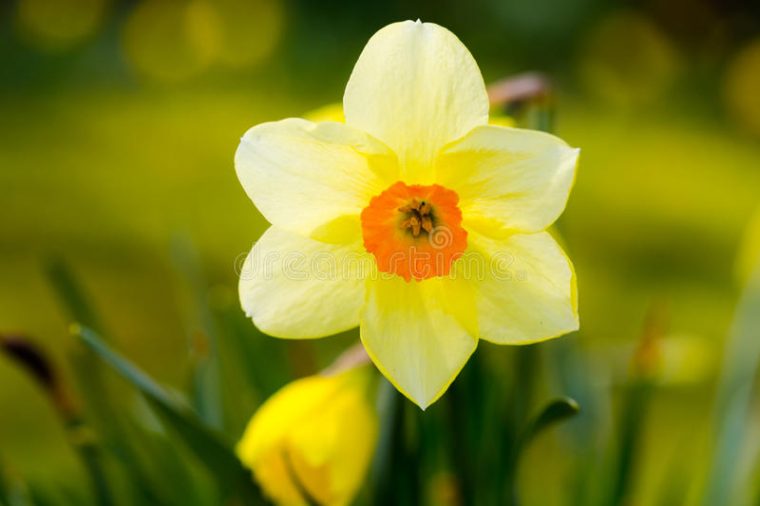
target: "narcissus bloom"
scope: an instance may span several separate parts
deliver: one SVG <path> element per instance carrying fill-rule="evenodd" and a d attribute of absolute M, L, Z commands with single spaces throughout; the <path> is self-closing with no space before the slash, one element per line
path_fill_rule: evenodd
<path fill-rule="evenodd" d="M 279 505 L 306 505 L 302 490 L 321 505 L 348 505 L 360 488 L 375 448 L 378 423 L 374 403 L 373 387 L 376 383 L 372 369 L 365 365 L 331 375 L 311 376 L 288 384 L 265 402 L 251 419 L 236 450 L 241 461 L 252 470 L 263 491 Z"/>
<path fill-rule="evenodd" d="M 249 253 L 239 284 L 242 307 L 264 333 L 287 338 L 314 338 L 337 333 L 359 325 L 362 342 L 375 365 L 404 394 L 423 408 L 438 399 L 461 370 L 481 338 L 499 344 L 528 344 L 554 337 L 578 329 L 575 278 L 571 262 L 546 230 L 563 211 L 573 182 L 578 152 L 558 138 L 541 132 L 489 125 L 489 101 L 480 71 L 470 53 L 454 35 L 438 25 L 418 22 L 399 22 L 381 29 L 367 43 L 349 79 L 343 99 L 344 122 L 324 122 L 290 119 L 256 125 L 245 134 L 236 153 L 236 170 L 244 189 L 271 225 Z"/>

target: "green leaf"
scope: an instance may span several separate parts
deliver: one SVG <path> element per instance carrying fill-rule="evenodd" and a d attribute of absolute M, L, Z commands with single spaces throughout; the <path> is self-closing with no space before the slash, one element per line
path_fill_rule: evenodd
<path fill-rule="evenodd" d="M 583 413 L 571 423 L 562 428 L 563 439 L 570 445 L 571 452 L 576 456 L 574 468 L 568 489 L 568 504 L 596 504 L 601 493 L 599 483 L 600 477 L 608 468 L 603 457 L 603 445 L 598 443 L 600 424 L 604 423 L 604 414 L 612 411 L 609 397 L 601 394 L 589 378 L 590 358 L 587 353 L 580 345 L 579 334 L 548 342 L 544 347 L 547 354 L 548 366 L 556 383 L 556 388 L 570 396 L 583 406 Z"/>
<path fill-rule="evenodd" d="M 132 395 L 112 384 L 104 373 L 103 365 L 89 348 L 73 349 L 69 356 L 80 396 L 84 399 L 87 420 L 92 422 L 103 443 L 103 448 L 116 458 L 126 473 L 126 480 L 129 484 L 128 492 L 137 504 L 197 504 L 198 500 L 186 500 L 195 490 L 191 487 L 179 487 L 183 490 L 175 490 L 177 482 L 171 482 L 151 471 L 151 466 L 161 461 L 163 467 L 156 468 L 166 474 L 176 476 L 189 472 L 192 462 L 181 461 L 175 450 L 172 455 L 174 466 L 170 468 L 166 463 L 168 450 L 163 447 L 172 444 L 167 438 L 164 446 L 151 444 L 154 434 L 142 428 L 134 418 L 125 414 L 123 408 L 125 395 Z M 48 278 L 55 292 L 71 319 L 103 331 L 102 321 L 94 310 L 77 278 L 61 259 L 55 259 L 46 266 Z M 193 483 L 202 488 L 202 483 Z M 113 472 L 121 470 L 114 467 Z"/>
<path fill-rule="evenodd" d="M 373 488 L 370 503 L 379 505 L 392 504 L 399 506 L 410 506 L 420 504 L 420 470 L 419 421 L 422 413 L 418 407 L 403 397 L 386 380 L 381 383 L 382 394 L 380 439 L 376 457 L 371 474 Z"/>
<path fill-rule="evenodd" d="M 552 426 L 565 420 L 579 413 L 580 407 L 574 399 L 568 397 L 564 397 L 550 402 L 532 422 L 524 436 L 521 445 L 527 445 L 540 434 Z"/>
<path fill-rule="evenodd" d="M 202 424 L 196 415 L 187 406 L 180 403 L 172 397 L 146 374 L 124 358 L 111 350 L 93 330 L 75 325 L 72 332 L 99 357 L 127 381 L 140 391 L 165 424 L 170 427 L 207 468 L 217 480 L 221 491 L 228 496 L 237 496 L 247 504 L 266 504 L 253 480 L 251 473 L 241 463 L 230 448 L 218 438 L 218 436 Z"/>
<path fill-rule="evenodd" d="M 38 346 L 30 339 L 24 336 L 12 336 L 0 335 L 0 352 L 2 352 L 25 372 L 41 387 L 54 408 L 68 435 L 73 448 L 77 453 L 90 478 L 96 503 L 101 506 L 110 506 L 114 503 L 108 482 L 102 469 L 101 450 L 91 434 L 90 428 L 85 424 L 79 411 L 71 400 L 67 387 L 62 380 L 45 350 Z"/>
<path fill-rule="evenodd" d="M 5 469 L 3 465 L 2 459 L 0 459 L 0 505 L 4 505 L 8 504 L 9 500 L 8 486 L 6 482 L 6 473 Z"/>
<path fill-rule="evenodd" d="M 760 367 L 760 263 L 758 263 L 740 301 L 734 320 L 722 369 L 714 411 L 715 440 L 716 444 L 706 491 L 704 495 L 703 505 L 730 504 L 736 501 L 735 491 L 744 489 L 745 483 L 739 483 L 739 477 L 744 475 L 738 467 L 748 433 L 753 392 L 753 385 Z"/>
<path fill-rule="evenodd" d="M 172 238 L 172 265 L 176 272 L 176 296 L 186 330 L 192 354 L 190 396 L 194 409 L 205 424 L 221 431 L 225 425 L 223 406 L 225 391 L 221 384 L 219 354 L 219 332 L 208 303 L 208 291 L 199 255 L 190 238 L 180 234 Z"/>
<path fill-rule="evenodd" d="M 370 495 L 370 504 L 383 504 L 391 487 L 392 474 L 395 453 L 394 446 L 397 437 L 395 433 L 396 419 L 399 415 L 400 396 L 395 389 L 387 380 L 383 379 L 378 388 L 378 413 L 380 422 L 378 440 L 369 473 Z"/>
<path fill-rule="evenodd" d="M 166 502 L 159 499 L 160 493 L 152 483 L 152 478 L 145 468 L 141 453 L 144 440 L 137 437 L 131 419 L 125 416 L 113 400 L 118 398 L 123 404 L 124 396 L 120 393 L 115 393 L 108 383 L 101 364 L 94 353 L 88 349 L 76 349 L 70 355 L 70 361 L 80 396 L 84 399 L 87 420 L 91 422 L 98 436 L 102 441 L 103 448 L 119 462 L 128 475 L 130 493 L 140 502 L 160 505 Z"/>
<path fill-rule="evenodd" d="M 4 469 L 0 467 L 0 484 L 3 488 L 0 491 L 0 506 L 35 506 L 26 483 L 25 483 L 15 476 L 8 475 L 4 474 Z"/>
<path fill-rule="evenodd" d="M 61 301 L 66 307 L 73 320 L 103 333 L 103 327 L 97 315 L 90 305 L 86 296 L 81 286 L 78 282 L 65 263 L 60 259 L 56 258 L 48 262 L 46 269 L 48 278 L 57 295 Z"/>
<path fill-rule="evenodd" d="M 569 397 L 565 397 L 552 401 L 544 407 L 538 415 L 531 420 L 516 442 L 508 462 L 507 470 L 504 477 L 504 487 L 505 493 L 504 500 L 505 504 L 515 505 L 519 504 L 519 496 L 517 486 L 517 476 L 520 459 L 524 451 L 537 436 L 553 426 L 577 414 L 580 410 L 578 403 Z"/>

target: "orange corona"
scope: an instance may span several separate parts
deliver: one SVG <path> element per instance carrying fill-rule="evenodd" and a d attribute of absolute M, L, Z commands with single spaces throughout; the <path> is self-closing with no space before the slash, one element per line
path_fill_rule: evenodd
<path fill-rule="evenodd" d="M 467 245 L 467 232 L 461 227 L 462 215 L 458 205 L 459 199 L 457 193 L 440 185 L 408 185 L 399 181 L 372 199 L 367 207 L 361 213 L 363 240 L 366 250 L 374 255 L 379 271 L 398 275 L 408 281 L 448 275 L 454 261 L 462 255 Z"/>

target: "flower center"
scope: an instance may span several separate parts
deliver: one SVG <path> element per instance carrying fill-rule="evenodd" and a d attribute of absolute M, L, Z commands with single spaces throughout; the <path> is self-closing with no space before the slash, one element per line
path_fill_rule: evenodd
<path fill-rule="evenodd" d="M 428 233 L 432 233 L 433 227 L 432 206 L 428 203 L 424 201 L 420 201 L 414 197 L 409 203 L 399 208 L 398 211 L 405 214 L 406 218 L 401 224 L 401 228 L 410 231 L 414 237 L 418 237 L 422 229 Z"/>
<path fill-rule="evenodd" d="M 467 245 L 467 232 L 461 227 L 462 217 L 458 204 L 458 195 L 453 191 L 438 185 L 408 185 L 402 182 L 396 182 L 383 192 L 371 199 L 369 204 L 360 215 L 365 249 L 374 255 L 379 271 L 398 275 L 408 281 L 448 275 L 454 261 L 462 255 Z"/>

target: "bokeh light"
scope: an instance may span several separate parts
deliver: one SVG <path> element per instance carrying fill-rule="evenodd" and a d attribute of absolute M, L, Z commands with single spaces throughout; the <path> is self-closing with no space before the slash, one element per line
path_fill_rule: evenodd
<path fill-rule="evenodd" d="M 678 60 L 675 49 L 664 33 L 652 22 L 642 15 L 631 11 L 622 11 L 609 16 L 591 31 L 586 39 L 581 57 L 580 71 L 584 83 L 593 94 L 613 104 L 629 106 L 641 105 L 655 100 L 665 92 L 674 80 L 678 69 Z"/>
<path fill-rule="evenodd" d="M 724 99 L 729 112 L 738 124 L 756 136 L 760 136 L 760 39 L 755 39 L 748 44 L 735 55 L 730 63 L 726 74 L 724 88 Z"/>
<path fill-rule="evenodd" d="M 148 78 L 165 82 L 176 82 L 198 74 L 212 62 L 220 46 L 220 21 L 218 13 L 213 3 L 206 0 L 144 0 L 132 12 L 123 29 L 123 45 L 128 61 L 138 73 Z"/>
<path fill-rule="evenodd" d="M 220 63 L 227 66 L 236 68 L 252 66 L 260 63 L 270 55 L 280 39 L 284 24 L 284 10 L 279 0 L 217 0 L 215 4 L 221 23 L 222 40 L 218 58 Z"/>
<path fill-rule="evenodd" d="M 102 25 L 109 6 L 108 0 L 19 0 L 17 7 L 17 18 L 18 28 L 23 37 L 30 43 L 42 49 L 65 49 L 80 42 L 93 35 Z"/>

